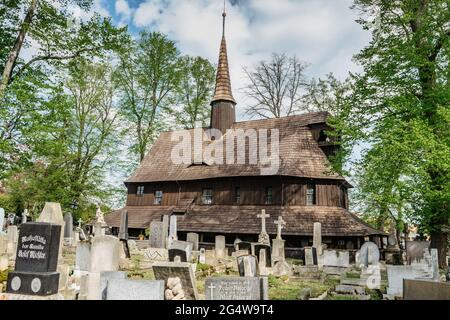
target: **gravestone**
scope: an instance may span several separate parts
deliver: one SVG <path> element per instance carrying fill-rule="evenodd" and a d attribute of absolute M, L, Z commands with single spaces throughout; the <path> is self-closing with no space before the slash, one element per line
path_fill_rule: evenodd
<path fill-rule="evenodd" d="M 205 279 L 205 290 L 206 300 L 268 300 L 268 277 L 214 277 Z"/>
<path fill-rule="evenodd" d="M 156 280 L 141 280 L 119 279 L 112 279 L 108 281 L 107 292 L 107 300 L 115 300 L 119 301 L 128 300 L 139 300 L 143 301 L 154 300 L 164 300 L 164 281 Z"/>
<path fill-rule="evenodd" d="M 292 268 L 285 260 L 281 260 L 276 262 L 273 268 L 273 274 L 276 276 L 291 276 L 293 273 Z"/>
<path fill-rule="evenodd" d="M 149 243 L 151 248 L 165 248 L 165 243 L 166 241 L 164 237 L 163 226 L 164 228 L 164 223 L 160 221 L 152 221 L 150 224 L 150 232 Z"/>
<path fill-rule="evenodd" d="M 18 230 L 17 226 L 10 225 L 7 229 L 7 251 L 8 255 L 12 257 L 13 261 L 16 257 L 17 246 L 18 238 Z"/>
<path fill-rule="evenodd" d="M 215 237 L 215 257 L 218 258 L 224 258 L 226 255 L 226 249 L 225 236 L 219 235 Z"/>
<path fill-rule="evenodd" d="M 258 242 L 262 244 L 269 245 L 270 247 L 270 238 L 266 230 L 266 218 L 268 218 L 271 216 L 270 215 L 265 213 L 267 212 L 263 209 L 262 209 L 260 214 L 257 215 L 258 218 L 261 218 L 261 232 L 258 237 Z"/>
<path fill-rule="evenodd" d="M 192 264 L 188 263 L 161 262 L 160 262 L 156 262 L 152 267 L 156 280 L 163 280 L 166 284 L 170 278 L 180 278 L 183 290 L 185 294 L 186 299 L 191 300 L 197 300 L 198 298 L 197 288 L 195 282 L 195 276 Z"/>
<path fill-rule="evenodd" d="M 278 261 L 284 261 L 285 259 L 285 248 L 284 250 L 285 244 L 285 240 L 279 239 L 273 239 L 272 242 L 272 264 L 273 264 Z"/>
<path fill-rule="evenodd" d="M 162 236 L 165 242 L 164 243 L 164 248 L 168 248 L 168 240 L 169 232 L 168 234 L 169 226 L 169 215 L 163 215 L 162 218 L 163 225 L 162 230 Z"/>
<path fill-rule="evenodd" d="M 187 254 L 185 250 L 177 249 L 170 249 L 168 250 L 169 260 L 171 262 L 187 262 Z"/>
<path fill-rule="evenodd" d="M 255 255 L 259 260 L 260 258 L 260 252 L 263 248 L 265 251 L 265 266 L 263 267 L 271 267 L 271 247 L 267 245 L 261 244 L 256 244 L 254 247 Z"/>
<path fill-rule="evenodd" d="M 344 267 L 346 268 L 350 266 L 350 258 L 349 253 L 348 251 L 328 250 L 324 250 L 322 260 L 323 258 L 323 265 L 325 266 Z"/>
<path fill-rule="evenodd" d="M 2 233 L 4 228 L 5 222 L 5 212 L 3 208 L 0 208 L 0 234 Z"/>
<path fill-rule="evenodd" d="M 199 245 L 199 234 L 197 233 L 187 233 L 187 242 L 191 242 L 193 245 L 192 250 L 194 251 L 198 251 Z"/>
<path fill-rule="evenodd" d="M 256 257 L 257 256 L 249 255 L 245 255 L 243 256 L 237 257 L 237 260 L 238 270 L 241 277 L 254 277 L 258 276 L 258 261 Z"/>
<path fill-rule="evenodd" d="M 310 266 L 317 265 L 318 263 L 317 252 L 316 248 L 312 247 L 305 247 L 304 250 L 304 256 L 305 264 L 306 266 Z"/>
<path fill-rule="evenodd" d="M 118 271 L 119 267 L 120 251 L 120 240 L 116 237 L 104 235 L 92 237 L 91 246 L 91 250 L 89 272 L 87 283 L 87 300 L 101 300 L 101 272 L 106 271 Z"/>
<path fill-rule="evenodd" d="M 120 224 L 118 238 L 125 241 L 128 240 L 128 211 L 124 210 L 126 211 L 122 211 L 121 214 Z"/>
<path fill-rule="evenodd" d="M 117 237 L 110 236 L 104 235 L 106 236 L 98 236 L 93 238 L 91 244 L 90 266 L 89 271 L 92 272 L 113 271 L 117 271 L 119 267 L 119 256 L 120 242 Z"/>
<path fill-rule="evenodd" d="M 248 250 L 248 254 L 252 254 L 252 246 L 251 242 L 243 241 L 242 241 L 237 244 L 238 249 L 236 250 Z"/>
<path fill-rule="evenodd" d="M 105 271 L 100 273 L 100 287 L 102 300 L 108 300 L 107 297 L 107 288 L 110 280 L 115 279 L 126 279 L 127 277 L 127 273 L 122 271 Z"/>
<path fill-rule="evenodd" d="M 424 249 L 429 249 L 431 242 L 429 241 L 406 241 L 406 248 L 407 264 L 409 265 L 415 261 L 419 261 L 423 259 L 424 255 Z"/>
<path fill-rule="evenodd" d="M 67 239 L 73 239 L 73 218 L 71 213 L 67 213 L 64 217 L 64 224 L 65 222 L 64 229 L 64 238 Z"/>
<path fill-rule="evenodd" d="M 90 246 L 91 245 L 87 242 L 84 241 L 79 243 L 76 249 L 75 268 L 75 270 L 81 271 L 85 271 L 85 272 L 89 271 L 90 265 L 91 250 Z"/>
<path fill-rule="evenodd" d="M 206 252 L 205 248 L 200 248 L 199 253 L 199 263 L 205 264 L 206 262 Z"/>
<path fill-rule="evenodd" d="M 359 264 L 364 266 L 375 265 L 379 263 L 380 255 L 378 247 L 374 242 L 366 241 L 361 247 L 359 251 Z"/>
<path fill-rule="evenodd" d="M 178 239 L 177 236 L 177 215 L 171 215 L 170 218 L 169 235 L 170 236 L 174 237 L 175 240 Z"/>
<path fill-rule="evenodd" d="M 64 237 L 63 231 L 65 227 L 64 219 L 62 213 L 61 205 L 58 203 L 50 202 L 46 202 L 42 211 L 40 215 L 35 222 L 43 222 L 56 224 L 61 226 L 60 244 L 59 251 L 59 263 L 62 263 L 62 248 Z"/>
<path fill-rule="evenodd" d="M 319 222 L 315 222 L 313 226 L 313 247 L 316 248 L 317 252 L 317 255 L 322 255 L 322 244 L 321 227 L 321 223 Z"/>
<path fill-rule="evenodd" d="M 182 250 L 186 252 L 186 256 L 187 262 L 190 262 L 192 258 L 192 243 L 185 241 L 174 240 L 172 243 L 170 248 L 168 249 L 175 249 Z"/>
<path fill-rule="evenodd" d="M 8 274 L 7 293 L 46 296 L 58 293 L 59 275 L 57 271 L 59 244 L 60 244 L 61 226 L 59 225 L 47 223 L 26 223 L 21 226 L 17 251 L 15 270 Z"/>
<path fill-rule="evenodd" d="M 403 279 L 403 300 L 450 300 L 450 283 L 439 282 L 426 280 L 419 280 Z"/>

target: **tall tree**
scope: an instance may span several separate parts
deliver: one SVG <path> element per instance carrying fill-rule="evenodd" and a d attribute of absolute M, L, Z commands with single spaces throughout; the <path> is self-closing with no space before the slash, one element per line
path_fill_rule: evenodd
<path fill-rule="evenodd" d="M 105 198 L 109 191 L 105 179 L 105 171 L 114 159 L 115 147 L 118 142 L 114 131 L 117 114 L 113 106 L 114 88 L 111 79 L 110 67 L 106 64 L 102 63 L 91 64 L 85 61 L 79 60 L 70 67 L 70 73 L 62 77 L 61 86 L 55 87 L 50 99 L 46 103 L 48 112 L 35 114 L 30 125 L 24 133 L 26 145 L 33 151 L 27 164 L 23 165 L 19 170 L 14 170 L 7 180 L 6 186 L 18 208 L 26 208 L 37 214 L 46 201 L 53 201 L 60 202 L 64 209 L 69 209 L 73 201 L 79 204 L 79 210 L 84 210 L 93 200 Z"/>
<path fill-rule="evenodd" d="M 373 168 L 376 162 L 383 164 L 383 168 L 393 170 L 391 174 L 379 174 L 377 178 L 378 183 L 371 186 L 371 193 L 388 194 L 383 201 L 385 206 L 395 207 L 398 199 L 392 196 L 393 192 L 398 193 L 400 189 L 410 191 L 403 193 L 402 198 L 411 208 L 411 217 L 419 226 L 422 231 L 431 235 L 431 246 L 438 249 L 440 266 L 444 267 L 448 242 L 450 190 L 450 117 L 448 106 L 450 100 L 449 69 L 449 9 L 448 2 L 444 0 L 416 0 L 394 1 L 355 0 L 354 8 L 360 11 L 361 17 L 358 21 L 364 29 L 372 31 L 372 41 L 354 58 L 364 67 L 364 73 L 352 75 L 355 86 L 351 103 L 338 118 L 336 126 L 341 134 L 344 149 L 350 147 L 356 142 L 363 142 L 368 144 L 371 151 L 363 153 L 360 165 L 364 168 Z M 363 171 L 363 179 L 370 180 L 373 169 Z"/>
<path fill-rule="evenodd" d="M 11 5 L 9 0 L 3 7 L 17 11 L 23 9 L 25 14 L 22 20 L 17 20 L 17 15 L 6 12 L 0 12 L 8 19 L 5 24 L 9 25 L 14 24 L 17 29 L 15 40 L 7 44 L 8 52 L 1 69 L 2 75 L 0 82 L 0 101 L 2 101 L 8 86 L 11 82 L 29 68 L 40 63 L 64 61 L 87 55 L 98 54 L 101 50 L 116 47 L 120 42 L 121 30 L 114 28 L 109 20 L 97 16 L 86 22 L 80 22 L 79 26 L 72 23 L 72 13 L 68 8 L 72 5 L 77 6 L 83 10 L 89 9 L 93 0 L 59 0 L 55 1 L 41 0 L 30 0 L 21 5 Z M 32 40 L 38 45 L 39 53 L 26 61 L 21 61 L 19 57 L 23 48 L 27 46 Z"/>
<path fill-rule="evenodd" d="M 181 127 L 187 129 L 195 127 L 196 122 L 200 122 L 204 125 L 209 124 L 210 112 L 211 109 L 209 105 L 214 90 L 215 78 L 215 68 L 208 60 L 200 57 L 183 56 L 180 61 L 181 66 L 180 81 L 177 90 L 174 103 L 177 107 L 171 106 L 165 110 L 175 118 L 176 124 Z"/>
<path fill-rule="evenodd" d="M 338 115 L 344 107 L 344 104 L 348 103 L 348 99 L 351 92 L 351 86 L 348 80 L 340 81 L 331 73 L 324 78 L 312 79 L 306 87 L 306 92 L 302 99 L 305 109 L 310 112 L 327 111 L 334 115 Z"/>
<path fill-rule="evenodd" d="M 251 70 L 244 68 L 248 83 L 242 90 L 250 99 L 250 103 L 246 110 L 246 114 L 252 117 L 259 117 L 266 118 L 288 116 L 301 111 L 302 105 L 302 89 L 308 85 L 303 74 L 307 64 L 302 62 L 295 56 L 289 57 L 285 54 L 273 53 L 271 61 L 261 61 Z"/>
<path fill-rule="evenodd" d="M 162 120 L 162 111 L 174 101 L 174 96 L 180 80 L 181 68 L 179 61 L 180 54 L 174 42 L 165 35 L 157 32 L 142 32 L 138 41 L 130 43 L 128 49 L 123 51 L 120 55 L 118 68 L 116 72 L 116 77 L 120 91 L 122 112 L 130 123 L 132 130 L 127 130 L 131 133 L 132 151 L 137 154 L 139 162 L 143 159 L 149 147 L 164 124 Z"/>
<path fill-rule="evenodd" d="M 0 71 L 1 75 L 0 84 L 0 179 L 4 176 L 6 170 L 20 165 L 22 159 L 30 156 L 31 150 L 26 147 L 24 133 L 31 124 L 32 120 L 40 113 L 47 113 L 49 95 L 54 84 L 54 74 L 76 58 L 98 58 L 103 56 L 113 49 L 118 49 L 127 36 L 124 28 L 119 29 L 114 27 L 109 19 L 104 19 L 95 14 L 91 19 L 74 23 L 71 8 L 77 7 L 88 11 L 93 0 L 64 0 L 50 1 L 46 0 L 12 1 L 8 0 L 0 3 Z M 32 53 L 30 58 L 25 59 L 24 49 L 32 47 Z"/>

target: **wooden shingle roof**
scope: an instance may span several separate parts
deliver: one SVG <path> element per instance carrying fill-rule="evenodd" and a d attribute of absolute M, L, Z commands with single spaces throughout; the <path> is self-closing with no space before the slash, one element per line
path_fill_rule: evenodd
<path fill-rule="evenodd" d="M 336 207 L 312 206 L 298 206 L 283 208 L 276 206 L 214 206 L 192 206 L 186 214 L 178 218 L 177 226 L 179 231 L 192 232 L 247 234 L 259 234 L 261 227 L 261 219 L 256 217 L 264 208 L 271 218 L 266 219 L 267 232 L 272 235 L 276 234 L 275 220 L 281 215 L 286 222 L 286 227 L 281 234 L 286 235 L 313 236 L 313 222 L 320 222 L 322 226 L 322 236 L 363 236 L 385 234 L 371 227 L 345 209 Z M 111 227 L 120 227 L 120 215 L 123 210 L 128 210 L 129 228 L 148 228 L 152 220 L 161 221 L 161 215 L 167 215 L 171 214 L 173 207 L 135 206 L 128 206 L 105 216 L 106 223 Z"/>
<path fill-rule="evenodd" d="M 332 172 L 327 158 L 312 135 L 309 125 L 320 123 L 325 123 L 329 115 L 326 111 L 301 115 L 270 119 L 239 122 L 234 123 L 232 129 L 240 129 L 244 130 L 253 129 L 267 129 L 269 133 L 268 153 L 271 149 L 270 134 L 271 129 L 278 129 L 279 135 L 279 150 L 280 166 L 278 171 L 275 175 L 291 176 L 309 178 L 346 180 L 338 174 Z M 250 176 L 260 176 L 263 168 L 268 168 L 263 163 L 251 164 L 247 159 L 244 164 L 240 164 L 236 161 L 232 164 L 226 164 L 226 143 L 224 139 L 230 135 L 225 135 L 215 142 L 223 143 L 224 149 L 224 164 L 198 165 L 176 164 L 171 161 L 172 150 L 179 144 L 179 135 L 184 134 L 190 134 L 192 147 L 194 145 L 194 129 L 169 132 L 163 132 L 156 141 L 138 168 L 125 183 L 143 182 L 181 181 L 207 179 L 225 177 Z M 237 142 L 235 138 L 234 149 L 234 156 L 237 157 Z M 248 160 L 250 150 L 247 146 L 245 153 Z M 205 134 L 207 128 L 195 130 L 202 130 Z M 204 142 L 206 147 L 210 142 Z"/>

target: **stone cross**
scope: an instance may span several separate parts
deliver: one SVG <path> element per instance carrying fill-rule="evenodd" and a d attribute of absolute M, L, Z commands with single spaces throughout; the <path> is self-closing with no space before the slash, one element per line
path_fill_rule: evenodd
<path fill-rule="evenodd" d="M 271 216 L 268 214 L 266 214 L 264 209 L 262 209 L 261 214 L 257 215 L 258 218 L 261 218 L 262 227 L 261 229 L 261 233 L 266 233 L 266 222 L 265 218 L 269 218 Z"/>
<path fill-rule="evenodd" d="M 270 238 L 266 231 L 266 223 L 265 219 L 271 216 L 267 214 L 266 214 L 264 209 L 263 208 L 261 214 L 257 215 L 258 218 L 261 218 L 262 224 L 261 233 L 259 234 L 258 241 L 259 243 L 264 244 L 270 245 Z"/>
<path fill-rule="evenodd" d="M 213 291 L 216 287 L 212 282 L 209 287 L 208 285 L 208 287 L 211 291 L 211 299 L 213 299 Z"/>
<path fill-rule="evenodd" d="M 277 225 L 277 239 L 281 239 L 281 233 L 282 229 L 286 226 L 286 222 L 283 220 L 282 216 L 279 216 L 277 221 L 273 222 Z"/>
<path fill-rule="evenodd" d="M 78 227 L 81 228 L 81 225 L 83 221 L 80 217 L 77 222 L 78 222 Z"/>

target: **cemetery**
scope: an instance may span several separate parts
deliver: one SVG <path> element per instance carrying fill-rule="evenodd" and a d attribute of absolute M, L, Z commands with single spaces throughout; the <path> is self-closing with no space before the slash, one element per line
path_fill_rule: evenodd
<path fill-rule="evenodd" d="M 439 270 L 436 249 L 429 248 L 429 243 L 423 241 L 407 242 L 406 258 L 403 264 L 392 264 L 382 260 L 379 248 L 374 242 L 366 241 L 355 254 L 355 260 L 350 260 L 350 250 L 329 249 L 322 243 L 320 222 L 314 224 L 314 246 L 304 248 L 303 259 L 286 258 L 283 245 L 283 231 L 285 224 L 281 216 L 276 220 L 277 236 L 269 243 L 261 242 L 248 243 L 237 241 L 232 249 L 225 248 L 224 237 L 217 235 L 213 250 L 203 248 L 196 234 L 190 234 L 187 241 L 178 240 L 176 215 L 162 223 L 151 222 L 149 240 L 130 240 L 128 234 L 128 214 L 122 214 L 119 236 L 113 236 L 110 229 L 105 227 L 103 214 L 99 208 L 93 224 L 92 233 L 88 233 L 88 228 L 74 225 L 69 213 L 63 216 L 59 203 L 47 203 L 36 222 L 25 222 L 17 226 L 10 226 L 0 234 L 1 264 L 0 300 L 240 300 L 347 300 L 450 299 L 450 282 L 444 270 Z M 265 239 L 265 212 L 260 215 L 261 239 Z"/>
<path fill-rule="evenodd" d="M 347 18 L 362 25 L 368 43 L 351 60 L 361 64 L 342 69 L 337 59 L 354 49 L 337 47 L 317 59 L 314 73 L 330 66 L 346 73 L 343 81 L 329 73 L 324 80 L 303 72 L 310 64 L 299 60 L 295 53 L 324 47 L 326 42 L 349 43 L 348 27 L 336 28 L 331 20 L 316 28 L 315 19 L 335 12 L 328 8 L 324 14 L 311 13 L 306 25 L 296 17 L 286 20 L 294 25 L 233 34 L 233 50 L 226 46 L 227 5 L 241 28 L 271 16 L 278 9 L 287 16 L 299 3 L 307 9 L 313 1 L 283 0 L 283 5 L 270 7 L 276 2 L 223 0 L 222 19 L 194 17 L 195 22 L 216 22 L 212 31 L 202 25 L 197 39 L 186 29 L 188 45 L 170 39 L 172 30 L 157 19 L 170 16 L 172 23 L 185 23 L 184 15 L 222 8 L 222 1 L 179 1 L 132 1 L 110 1 L 117 12 L 115 23 L 96 12 L 104 1 L 34 1 L 0 3 L 0 64 L 3 75 L 0 79 L 0 301 L 29 300 L 102 301 L 246 301 L 417 300 L 450 300 L 449 199 L 448 96 L 448 39 L 448 4 L 440 0 L 392 2 L 353 0 L 361 18 Z M 199 56 L 183 55 L 182 51 L 217 35 L 220 28 L 221 36 L 217 65 Z M 297 36 L 302 44 L 294 53 L 272 53 L 272 60 L 261 60 L 251 68 L 239 64 L 262 56 L 263 47 L 289 48 Z M 232 87 L 231 76 L 241 67 L 246 82 L 239 91 Z M 207 314 L 209 309 L 190 308 L 179 302 L 180 314 Z M 35 54 L 46 53 L 33 58 L 19 52 L 39 44 Z M 277 28 L 289 34 L 288 42 L 276 33 Z M 328 41 L 317 42 L 322 29 Z M 335 39 L 335 32 L 344 30 L 342 38 Z M 158 22 L 144 20 L 154 14 Z M 237 100 L 246 104 L 240 111 Z M 71 17 L 73 9 L 80 17 Z"/>

